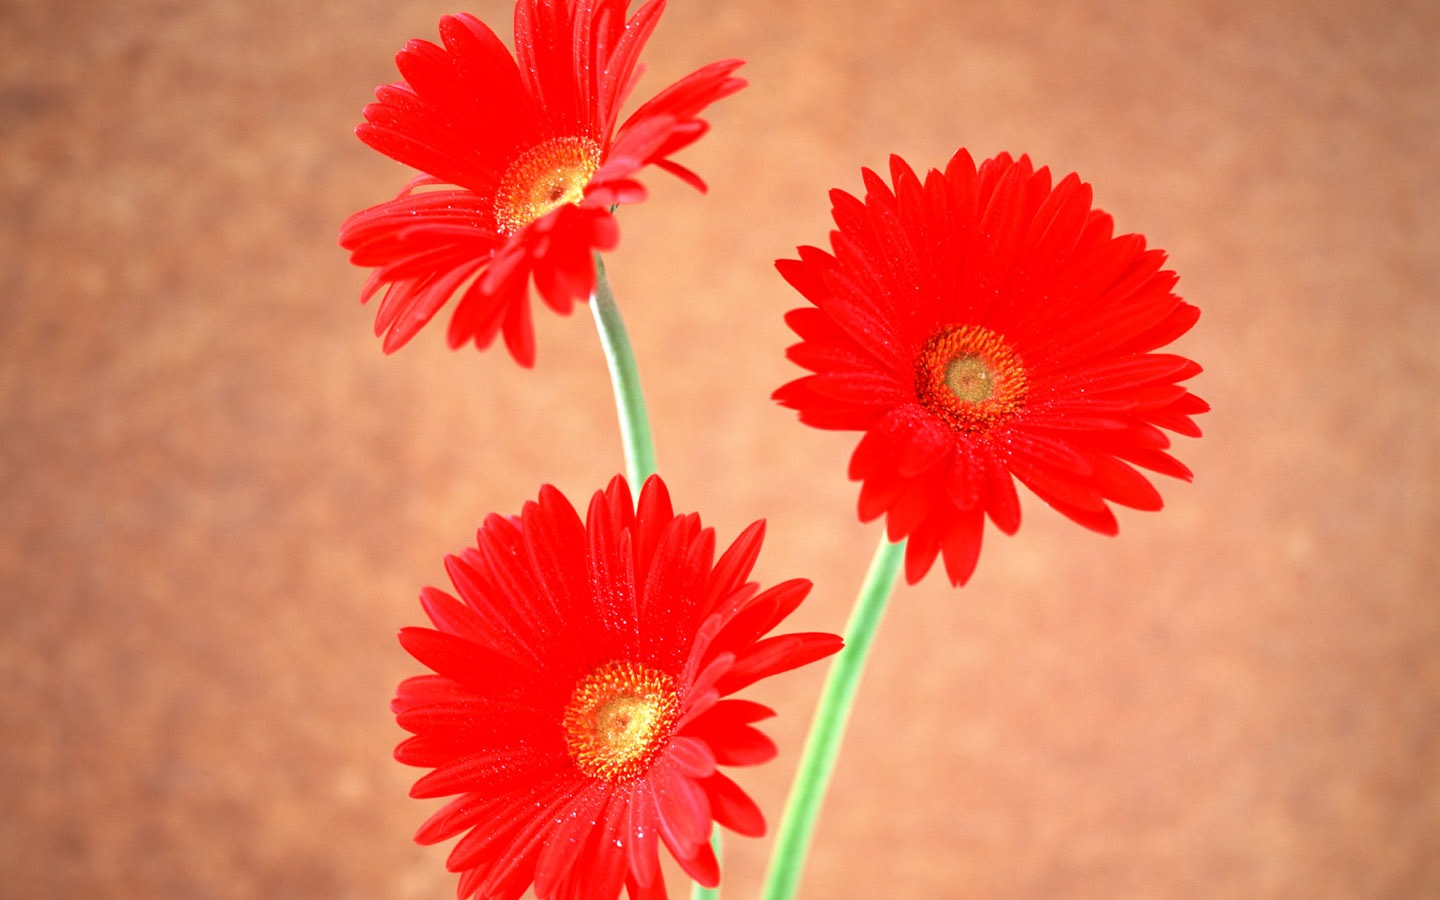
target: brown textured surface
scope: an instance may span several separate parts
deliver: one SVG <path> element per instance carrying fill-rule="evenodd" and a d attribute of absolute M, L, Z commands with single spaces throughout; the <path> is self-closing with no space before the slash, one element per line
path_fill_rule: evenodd
<path fill-rule="evenodd" d="M 826 234 L 827 187 L 858 188 L 858 168 L 898 150 L 920 166 L 938 164 L 962 142 L 984 156 L 1008 148 L 1093 182 L 1099 204 L 1170 252 L 1185 294 L 1205 315 L 1179 346 L 1207 366 L 1194 387 L 1215 405 L 1204 440 L 1181 442 L 1197 483 L 1165 483 L 1163 514 L 1124 514 L 1118 540 L 1084 533 L 1029 499 L 1019 537 L 990 540 L 971 586 L 956 593 L 934 578 L 899 597 L 885 623 L 806 882 L 809 898 L 1416 898 L 1440 896 L 1440 445 L 1434 401 L 1440 388 L 1440 226 L 1432 160 L 1440 138 L 1439 7 L 1423 2 L 1165 4 L 674 0 L 650 52 L 650 88 L 718 56 L 745 56 L 752 87 L 715 111 L 715 132 L 686 156 L 713 184 L 705 199 L 654 174 L 652 203 L 624 212 L 624 243 L 610 266 L 646 376 L 663 467 L 682 507 L 698 509 L 728 537 L 761 515 L 771 519 L 762 577 L 814 576 L 819 586 L 798 624 L 838 630 L 877 531 L 852 521 L 854 488 L 842 478 L 851 438 L 803 430 L 766 395 L 789 376 L 781 313 L 796 302 L 768 262 Z M 545 479 L 583 497 L 621 466 L 606 380 L 588 316 L 540 317 L 540 367 L 525 373 L 499 354 L 448 353 L 437 329 L 383 359 L 334 234 L 344 214 L 390 195 L 405 174 L 349 137 L 359 111 L 406 37 L 431 36 L 444 4 L 95 2 L 0 2 L 0 288 L 0 677 L 0 894 L 7 898 L 443 898 L 452 894 L 441 851 L 408 843 L 429 804 L 407 800 L 386 700 L 408 664 L 392 634 L 420 617 L 414 598 L 488 510 L 513 511 Z M 741 777 L 775 818 L 820 672 L 765 685 L 783 758 Z M 731 840 L 728 897 L 753 897 L 766 844 Z M 489 0 L 470 9 L 504 23 L 508 4 Z"/>

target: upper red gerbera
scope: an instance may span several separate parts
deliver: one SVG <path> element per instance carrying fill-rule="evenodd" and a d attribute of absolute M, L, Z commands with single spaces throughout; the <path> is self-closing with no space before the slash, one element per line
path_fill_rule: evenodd
<path fill-rule="evenodd" d="M 440 20 L 442 46 L 414 39 L 396 56 L 403 82 L 381 86 L 356 134 L 371 147 L 422 172 L 396 198 L 353 215 L 341 226 L 340 241 L 356 265 L 376 267 L 362 294 L 363 302 L 385 287 L 375 325 L 388 354 L 406 343 L 467 281 L 472 281 L 455 308 L 447 336 L 453 348 L 469 340 L 484 348 L 502 331 L 511 354 L 523 365 L 533 365 L 535 351 L 529 304 L 530 281 L 549 306 L 563 315 L 594 289 L 593 251 L 614 248 L 619 232 L 610 211 L 616 204 L 644 199 L 644 190 L 631 176 L 652 163 L 703 189 L 703 181 L 669 157 L 702 136 L 707 126 L 697 115 L 711 103 L 741 88 L 745 82 L 732 76 L 739 60 L 715 62 L 681 79 L 644 104 L 620 125 L 619 112 L 639 73 L 638 58 L 664 7 L 664 0 L 652 0 L 626 22 L 628 0 L 518 0 L 515 11 L 515 58 L 488 27 L 467 13 Z"/>
<path fill-rule="evenodd" d="M 1191 472 L 1165 451 L 1170 440 L 1161 429 L 1198 437 L 1192 417 L 1210 407 L 1179 384 L 1202 370 L 1182 356 L 1152 352 L 1189 330 L 1199 313 L 1172 292 L 1177 276 L 1162 268 L 1166 255 L 1135 234 L 1114 236 L 1111 216 L 1092 207 L 1091 187 L 1072 174 L 1052 186 L 1050 172 L 1004 154 L 978 167 L 962 148 L 942 172 L 933 170 L 922 180 L 898 156 L 891 159 L 892 185 L 865 169 L 865 200 L 833 190 L 832 253 L 801 246 L 798 260 L 781 260 L 778 270 L 814 307 L 790 311 L 786 320 L 802 340 L 788 349 L 789 358 L 814 373 L 783 386 L 774 396 L 814 427 L 865 431 L 850 461 L 850 478 L 862 481 L 858 514 L 866 521 L 885 514 L 890 539 L 908 538 L 905 572 L 910 583 L 920 579 L 941 553 L 951 583 L 963 584 L 976 568 L 986 513 L 1004 533 L 1015 533 L 1021 516 L 1012 476 L 1070 519 L 1099 532 L 1114 534 L 1118 524 L 1107 502 L 1148 510 L 1161 508 L 1160 494 L 1134 466 L 1189 480 Z"/>
<path fill-rule="evenodd" d="M 614 900 L 623 884 L 632 898 L 665 898 L 657 851 L 662 841 L 689 875 L 709 887 L 718 883 L 718 863 L 708 843 L 713 822 L 752 837 L 765 830 L 760 809 L 717 765 L 753 765 L 774 757 L 775 745 L 751 724 L 774 713 L 753 701 L 723 698 L 760 679 L 817 660 L 840 649 L 838 636 L 814 633 L 763 637 L 800 604 L 811 583 L 795 579 L 761 592 L 748 578 L 762 543 L 763 522 L 754 523 L 715 561 L 715 535 L 695 514 L 676 515 L 662 480 L 648 479 L 635 506 L 625 480 L 618 477 L 593 497 L 583 523 L 566 498 L 547 485 L 516 519 L 490 515 L 479 531 L 477 545 L 445 561 L 460 600 L 429 587 L 420 598 L 436 629 L 405 628 L 400 641 L 413 656 L 437 673 L 404 681 L 393 704 L 400 725 L 415 735 L 396 748 L 401 763 L 435 769 L 414 784 L 413 797 L 459 796 L 422 825 L 416 840 L 430 844 L 465 832 L 449 856 L 448 868 L 461 874 L 459 896 L 503 900 L 518 898 L 532 885 L 541 900 Z"/>

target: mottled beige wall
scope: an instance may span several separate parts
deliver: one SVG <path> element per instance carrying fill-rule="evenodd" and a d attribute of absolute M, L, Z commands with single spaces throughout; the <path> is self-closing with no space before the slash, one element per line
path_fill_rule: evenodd
<path fill-rule="evenodd" d="M 761 577 L 813 576 L 818 586 L 798 625 L 838 630 L 878 530 L 855 523 L 844 469 L 851 438 L 803 429 L 766 398 L 791 376 L 781 314 L 797 302 L 769 262 L 827 234 L 827 188 L 859 189 L 858 169 L 899 151 L 918 166 L 938 165 L 961 143 L 982 157 L 1008 148 L 1092 181 L 1099 204 L 1167 250 L 1202 321 L 1177 347 L 1207 366 L 1193 388 L 1215 405 L 1202 440 L 1179 442 L 1196 483 L 1164 483 L 1165 512 L 1124 515 L 1117 540 L 1082 532 L 1027 497 L 1021 534 L 989 541 L 971 586 L 955 592 L 936 576 L 896 599 L 871 666 L 806 884 L 813 898 L 1416 898 L 1440 896 L 1440 434 L 1440 224 L 1433 162 L 1440 139 L 1440 8 L 1429 2 L 988 3 L 951 0 L 674 0 L 649 52 L 651 88 L 719 56 L 745 56 L 751 88 L 714 110 L 714 132 L 684 156 L 713 186 L 706 198 L 654 173 L 651 203 L 623 212 L 624 242 L 610 263 L 650 395 L 662 464 L 680 506 L 700 510 L 727 538 L 758 516 L 771 518 Z M 0 420 L 0 897 L 444 899 L 443 851 L 408 843 L 431 804 L 408 800 L 386 704 L 395 681 L 413 671 L 393 632 L 420 619 L 415 596 L 490 510 L 512 512 L 546 480 L 582 497 L 622 465 L 603 365 L 588 315 L 539 317 L 539 367 L 522 372 L 500 353 L 448 352 L 437 328 L 384 359 L 334 232 L 345 214 L 389 196 L 407 176 L 349 134 L 405 39 L 433 35 L 441 4 L 3 0 L 0 8 Z M 756 694 L 780 707 L 781 760 L 740 777 L 776 817 L 820 671 L 765 684 Z M 731 840 L 728 898 L 753 897 L 766 845 Z M 471 7 L 508 33 L 506 2 Z"/>

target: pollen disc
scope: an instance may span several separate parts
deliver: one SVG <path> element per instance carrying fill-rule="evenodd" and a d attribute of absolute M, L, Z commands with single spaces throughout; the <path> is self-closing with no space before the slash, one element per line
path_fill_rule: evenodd
<path fill-rule="evenodd" d="M 1028 388 L 1026 370 L 1019 357 L 1000 335 L 982 327 L 973 325 L 948 325 L 932 335 L 921 350 L 916 361 L 916 390 L 920 402 L 958 431 L 971 433 L 987 431 L 1013 416 L 1022 407 Z"/>
<path fill-rule="evenodd" d="M 583 199 L 585 188 L 600 166 L 601 148 L 592 139 L 581 137 L 561 137 L 548 140 L 525 151 L 510 164 L 501 179 L 497 190 L 494 209 L 497 226 L 504 234 L 512 234 L 564 204 L 578 203 Z"/>
<path fill-rule="evenodd" d="M 563 720 L 568 752 L 575 763 L 589 777 L 610 781 L 627 782 L 643 773 L 671 736 L 680 712 L 680 700 L 671 677 L 665 673 L 628 661 L 609 662 L 596 669 L 578 682 L 566 706 Z"/>

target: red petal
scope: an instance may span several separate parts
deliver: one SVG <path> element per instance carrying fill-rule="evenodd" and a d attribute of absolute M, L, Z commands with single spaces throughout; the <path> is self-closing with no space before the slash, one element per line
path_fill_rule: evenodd
<path fill-rule="evenodd" d="M 659 840 L 658 810 L 648 782 L 642 779 L 632 788 L 628 810 L 628 822 L 624 839 L 632 874 L 638 886 L 647 888 L 653 885 L 659 885 L 663 893 L 663 881 L 658 854 Z"/>
<path fill-rule="evenodd" d="M 964 585 L 974 572 L 979 557 L 983 535 L 984 514 L 979 508 L 957 513 L 945 524 L 941 544 L 947 577 L 955 587 Z"/>
<path fill-rule="evenodd" d="M 770 638 L 758 642 L 742 655 L 738 656 L 735 664 L 716 686 L 722 695 L 728 695 L 760 679 L 810 663 L 839 651 L 843 645 L 842 639 L 836 635 L 825 633 L 793 633 Z"/>
<path fill-rule="evenodd" d="M 749 837 L 762 837 L 766 830 L 765 819 L 758 805 L 732 780 L 719 772 L 702 783 L 710 799 L 713 816 L 718 823 L 734 832 Z"/>
<path fill-rule="evenodd" d="M 683 862 L 707 844 L 711 830 L 711 814 L 708 798 L 705 793 L 694 781 L 680 776 L 663 763 L 652 769 L 658 780 L 655 791 L 661 836 L 675 857 Z"/>
<path fill-rule="evenodd" d="M 672 739 L 665 752 L 668 759 L 678 773 L 687 778 L 697 779 L 707 777 L 715 772 L 717 761 L 715 755 L 705 742 L 692 737 L 678 736 Z"/>

